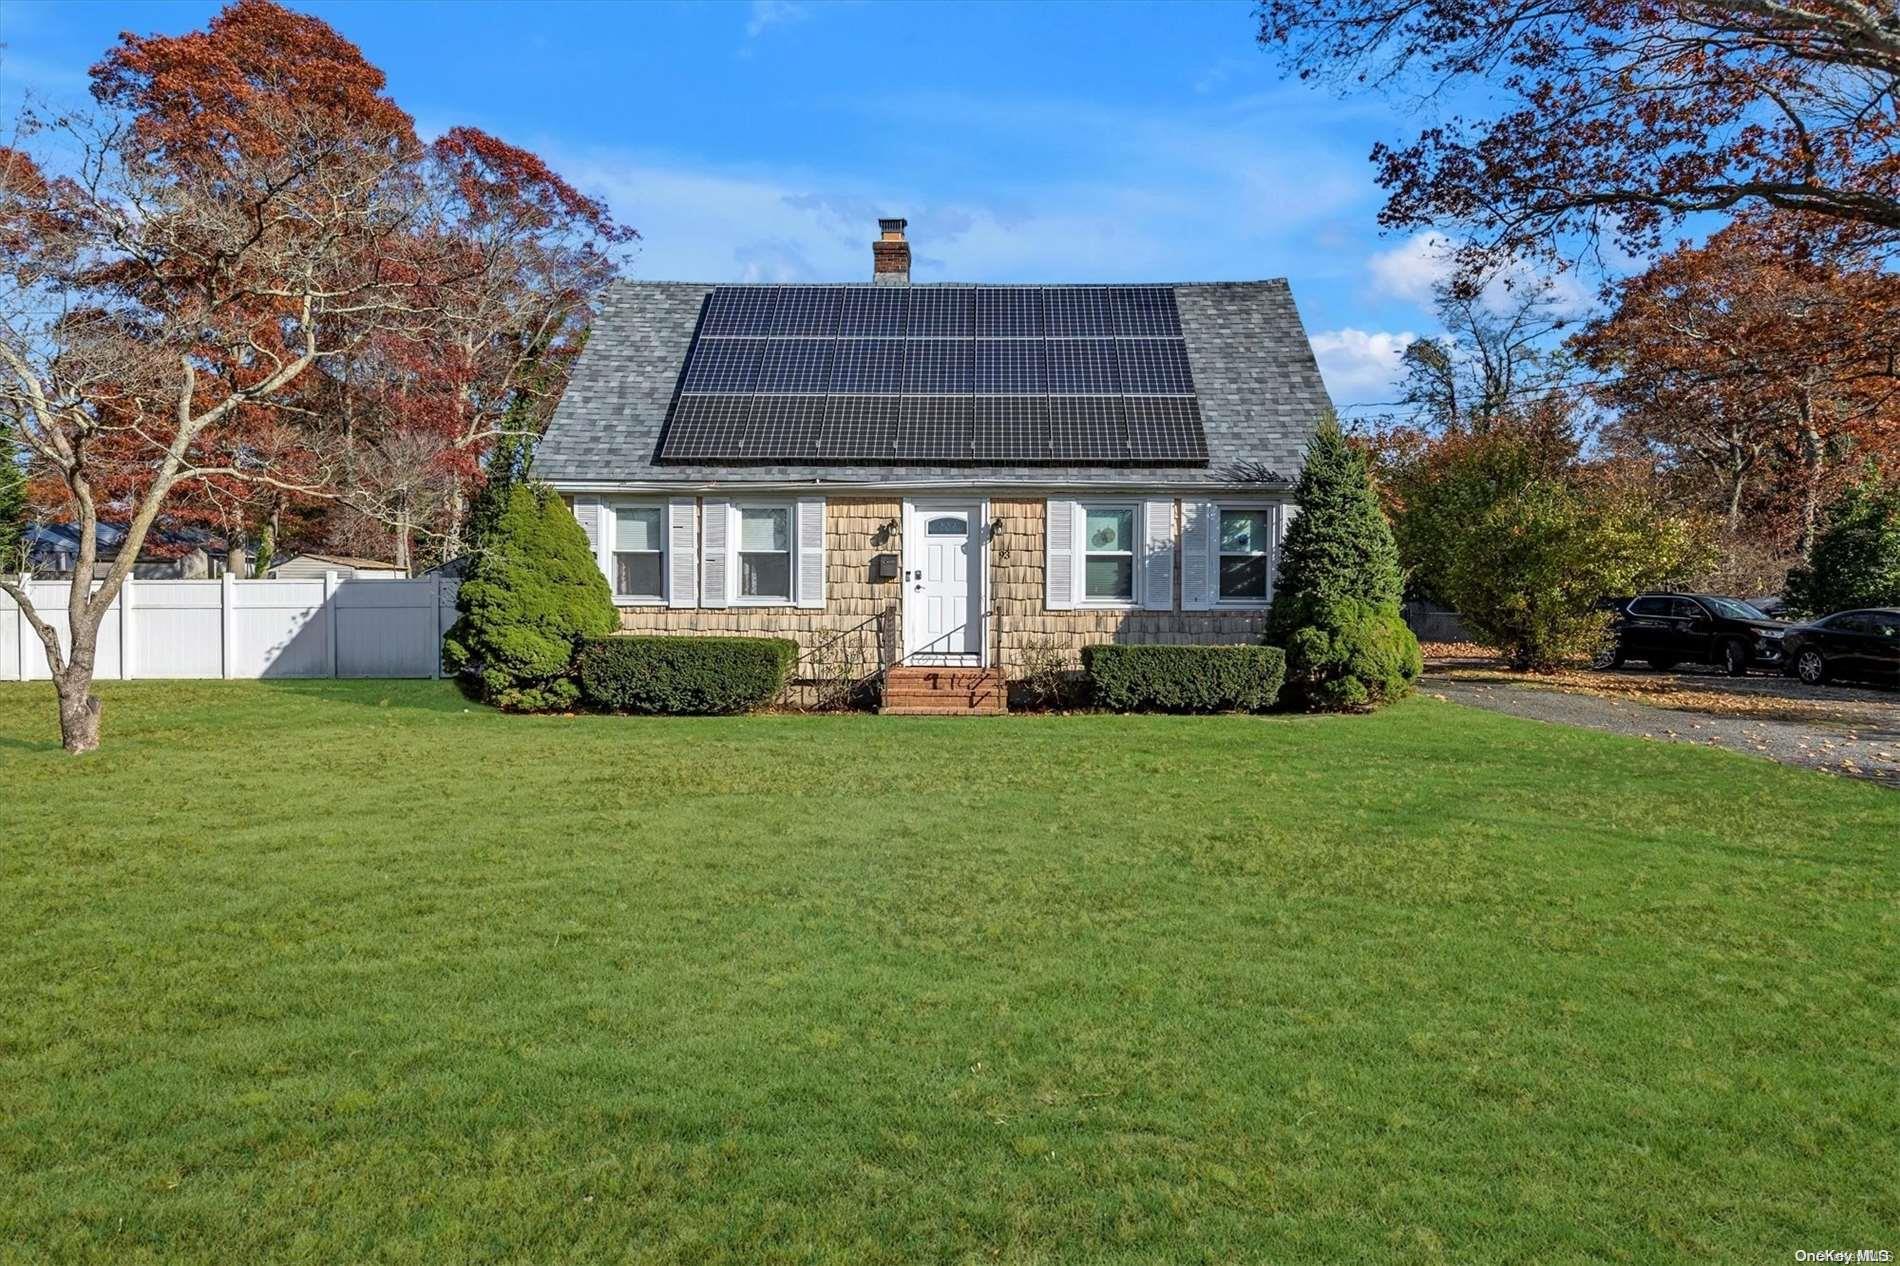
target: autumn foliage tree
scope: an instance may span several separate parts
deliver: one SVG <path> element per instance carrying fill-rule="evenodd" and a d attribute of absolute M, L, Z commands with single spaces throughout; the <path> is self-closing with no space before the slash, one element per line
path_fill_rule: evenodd
<path fill-rule="evenodd" d="M 0 152 L 0 413 L 81 533 L 63 640 L 17 585 L 5 582 L 46 651 L 68 750 L 97 747 L 101 705 L 91 689 L 99 626 L 157 522 L 225 517 L 239 536 L 313 499 L 374 516 L 387 508 L 359 449 L 374 440 L 390 487 L 448 480 L 435 508 L 451 538 L 486 446 L 509 427 L 538 427 L 585 327 L 587 291 L 611 275 L 624 230 L 530 155 L 478 133 L 456 131 L 426 149 L 361 52 L 322 22 L 264 0 L 239 0 L 198 33 L 125 38 L 92 70 L 96 114 L 22 117 L 29 146 Z M 93 590 L 101 521 L 125 526 L 118 554 Z M 373 402 L 360 432 L 346 404 L 353 389 Z"/>
<path fill-rule="evenodd" d="M 1867 247 L 1900 243 L 1900 8 L 1882 0 L 1740 0 L 1722 4 L 1680 0 L 1266 0 L 1259 7 L 1259 40 L 1284 52 L 1299 75 L 1357 87 L 1417 93 L 1420 102 L 1474 102 L 1470 114 L 1432 118 L 1410 143 L 1376 146 L 1372 156 L 1389 197 L 1380 217 L 1389 228 L 1461 224 L 1485 251 L 1518 256 L 1607 239 L 1634 255 L 1658 250 L 1668 229 L 1695 213 L 1769 208 L 1800 213 Z"/>

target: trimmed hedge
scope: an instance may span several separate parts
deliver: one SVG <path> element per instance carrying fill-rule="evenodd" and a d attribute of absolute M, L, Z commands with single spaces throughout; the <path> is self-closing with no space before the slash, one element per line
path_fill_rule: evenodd
<path fill-rule="evenodd" d="M 769 705 L 781 691 L 799 656 L 796 642 L 786 639 L 680 636 L 621 636 L 591 640 L 582 646 L 578 663 L 582 697 L 589 706 L 604 711 L 651 714 L 722 715 L 753 711 Z"/>
<path fill-rule="evenodd" d="M 1108 710 L 1201 713 L 1263 711 L 1275 704 L 1285 677 L 1285 655 L 1277 648 L 1261 646 L 1145 645 L 1102 644 L 1084 648 L 1082 656 L 1094 704 Z"/>

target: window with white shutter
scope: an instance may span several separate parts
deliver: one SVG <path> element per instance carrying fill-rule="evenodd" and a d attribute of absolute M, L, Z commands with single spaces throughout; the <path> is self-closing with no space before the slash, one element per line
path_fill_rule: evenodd
<path fill-rule="evenodd" d="M 1045 554 L 1046 608 L 1052 610 L 1073 609 L 1076 605 L 1076 582 L 1077 560 L 1075 549 L 1075 538 L 1077 534 L 1077 505 L 1073 500 L 1051 498 L 1046 501 L 1045 534 Z"/>
<path fill-rule="evenodd" d="M 796 504 L 796 533 L 797 551 L 796 574 L 796 605 L 801 608 L 822 609 L 825 605 L 825 501 L 821 498 L 802 498 Z"/>
<path fill-rule="evenodd" d="M 1174 502 L 1170 499 L 1151 499 L 1143 503 L 1143 607 L 1149 610 L 1172 610 L 1174 603 Z"/>
<path fill-rule="evenodd" d="M 704 519 L 702 531 L 702 577 L 699 606 L 711 609 L 724 608 L 729 605 L 731 524 L 732 512 L 729 501 L 708 498 L 703 505 Z"/>
<path fill-rule="evenodd" d="M 668 604 L 673 607 L 693 607 L 697 602 L 698 521 L 696 500 L 689 498 L 673 498 L 668 504 Z"/>
<path fill-rule="evenodd" d="M 1211 501 L 1184 500 L 1182 504 L 1182 610 L 1207 610 L 1215 605 L 1213 559 L 1218 519 L 1218 507 Z"/>

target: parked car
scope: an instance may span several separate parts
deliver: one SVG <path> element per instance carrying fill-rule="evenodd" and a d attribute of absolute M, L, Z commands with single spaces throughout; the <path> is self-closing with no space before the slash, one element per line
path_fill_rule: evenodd
<path fill-rule="evenodd" d="M 1807 684 L 1814 685 L 1837 677 L 1890 683 L 1900 681 L 1900 609 L 1847 610 L 1792 628 L 1784 640 L 1786 670 Z"/>
<path fill-rule="evenodd" d="M 1751 667 L 1778 668 L 1784 663 L 1783 641 L 1791 625 L 1766 617 L 1760 610 L 1736 598 L 1708 594 L 1646 593 L 1617 603 L 1609 642 L 1596 661 L 1598 667 L 1613 667 L 1633 658 L 1665 671 L 1685 662 L 1719 665 L 1732 676 L 1744 675 Z"/>

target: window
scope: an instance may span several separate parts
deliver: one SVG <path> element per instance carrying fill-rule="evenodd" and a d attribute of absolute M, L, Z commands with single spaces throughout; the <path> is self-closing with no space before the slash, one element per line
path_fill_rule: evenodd
<path fill-rule="evenodd" d="M 1824 626 L 1834 631 L 1858 634 L 1872 633 L 1874 626 L 1873 621 L 1869 613 L 1857 612 L 1851 612 L 1832 616 L 1824 622 Z"/>
<path fill-rule="evenodd" d="M 1270 510 L 1262 509 L 1223 508 L 1219 512 L 1219 600 L 1226 602 L 1264 602 L 1268 596 L 1272 531 Z"/>
<path fill-rule="evenodd" d="M 740 507 L 739 512 L 739 596 L 744 599 L 791 602 L 791 512 L 789 507 Z"/>
<path fill-rule="evenodd" d="M 613 543 L 613 581 L 615 597 L 645 599 L 657 602 L 664 600 L 664 543 L 662 511 L 659 507 L 617 507 L 614 512 Z"/>
<path fill-rule="evenodd" d="M 1135 595 L 1135 511 L 1133 507 L 1084 506 L 1085 601 L 1133 603 Z"/>
<path fill-rule="evenodd" d="M 926 526 L 926 534 L 932 536 L 962 536 L 966 534 L 967 526 L 965 520 L 960 516 L 944 516 L 930 519 Z"/>
<path fill-rule="evenodd" d="M 1671 599 L 1659 597 L 1643 597 L 1632 602 L 1629 608 L 1630 614 L 1637 616 L 1668 616 L 1671 612 Z"/>
<path fill-rule="evenodd" d="M 1701 605 L 1693 599 L 1683 598 L 1672 599 L 1671 608 L 1671 615 L 1677 618 L 1690 620 L 1707 619 L 1707 613 Z"/>
<path fill-rule="evenodd" d="M 1713 609 L 1715 613 L 1729 619 L 1749 621 L 1769 619 L 1764 613 L 1746 602 L 1722 596 L 1711 596 L 1700 599 L 1703 605 Z"/>

